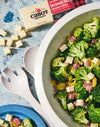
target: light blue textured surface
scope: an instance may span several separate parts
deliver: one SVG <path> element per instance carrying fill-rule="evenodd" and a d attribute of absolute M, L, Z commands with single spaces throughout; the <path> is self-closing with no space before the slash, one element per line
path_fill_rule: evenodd
<path fill-rule="evenodd" d="M 0 0 L 0 28 L 2 28 L 11 32 L 13 32 L 13 31 L 15 24 L 22 24 L 22 23 L 19 16 L 18 9 L 29 5 L 35 4 L 42 1 L 43 0 Z M 0 47 L 0 70 L 7 66 L 16 66 L 21 67 L 23 66 L 22 59 L 23 54 L 25 50 L 25 48 L 21 48 L 21 49 L 15 51 L 13 56 L 11 56 L 5 57 L 3 53 L 3 48 Z M 2 87 L 0 83 L 0 105 L 7 104 L 20 104 L 28 106 L 31 106 L 26 102 L 28 101 L 26 101 L 20 97 L 19 97 L 15 95 L 11 94 Z M 41 41 L 51 26 L 44 26 L 40 28 L 33 31 L 32 34 L 33 36 L 29 38 L 25 39 L 25 42 L 26 40 L 28 46 L 36 45 L 40 45 Z M 8 23 L 4 23 L 3 20 L 4 17 L 8 11 L 10 11 L 14 13 L 14 18 L 13 22 Z M 29 76 L 31 75 L 28 75 L 30 80 L 29 79 L 29 83 L 30 83 L 33 94 L 36 96 L 35 91 L 34 84 L 33 86 L 33 81 L 32 77 Z M 97 0 L 99 1 L 100 1 L 100 0 Z M 94 1 L 95 3 L 95 0 Z M 6 1 L 8 2 L 5 2 Z"/>
<path fill-rule="evenodd" d="M 37 1 L 33 0 L 8 0 L 6 1 L 8 2 L 4 2 L 7 0 L 1 0 L 0 1 L 0 28 L 2 28 L 11 32 L 13 32 L 13 31 L 15 24 L 19 24 L 23 25 L 20 18 L 18 11 L 18 9 L 29 5 L 35 4 L 39 2 L 42 2 L 42 0 L 35 0 Z M 0 70 L 6 67 L 7 66 L 11 67 L 14 66 L 22 67 L 23 66 L 22 57 L 24 53 L 24 51 L 27 49 L 23 48 L 19 49 L 14 51 L 14 55 L 5 57 L 3 52 L 3 48 L 0 47 Z M 12 104 L 12 103 L 17 104 L 28 105 L 29 107 L 29 104 L 23 99 L 22 98 L 15 95 L 11 94 L 7 91 L 0 85 L 0 105 L 7 104 Z M 40 28 L 33 31 L 32 32 L 32 37 L 30 37 L 26 39 L 24 39 L 29 47 L 30 46 L 40 45 L 41 41 L 46 33 L 47 33 L 48 29 L 52 26 L 44 26 Z M 6 14 L 9 10 L 10 11 L 14 13 L 14 18 L 12 22 L 8 23 L 3 22 L 3 19 Z M 31 86 L 32 92 L 36 97 L 35 91 L 34 84 L 33 86 L 33 81 L 32 76 L 31 78 L 28 74 L 29 79 L 29 83 L 32 87 Z"/>

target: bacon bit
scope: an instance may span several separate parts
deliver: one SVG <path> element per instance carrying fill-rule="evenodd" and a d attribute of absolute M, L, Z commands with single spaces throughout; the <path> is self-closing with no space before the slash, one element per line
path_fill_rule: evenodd
<path fill-rule="evenodd" d="M 13 118 L 12 122 L 16 124 L 18 127 L 21 123 L 21 122 L 18 118 Z"/>
<path fill-rule="evenodd" d="M 68 38 L 69 42 L 75 42 L 76 40 L 75 36 L 71 35 L 73 36 L 71 36 Z"/>
<path fill-rule="evenodd" d="M 75 63 L 74 62 L 73 66 L 76 70 L 77 69 L 80 67 L 79 64 Z"/>
<path fill-rule="evenodd" d="M 91 123 L 89 123 L 85 126 L 87 127 L 91 127 Z"/>
<path fill-rule="evenodd" d="M 94 44 L 96 41 L 96 39 L 92 39 L 91 44 Z"/>
<path fill-rule="evenodd" d="M 84 66 L 89 67 L 91 66 L 91 62 L 89 61 L 85 61 L 84 64 Z"/>
<path fill-rule="evenodd" d="M 76 108 L 77 106 L 76 102 L 75 101 L 74 103 L 73 103 Z"/>
<path fill-rule="evenodd" d="M 76 93 L 74 92 L 70 92 L 72 93 L 68 93 L 68 99 L 75 99 L 76 97 Z"/>
<path fill-rule="evenodd" d="M 87 90 L 90 94 L 92 89 L 92 84 L 93 83 L 89 82 L 90 83 L 84 82 L 83 86 L 86 90 L 86 92 Z"/>

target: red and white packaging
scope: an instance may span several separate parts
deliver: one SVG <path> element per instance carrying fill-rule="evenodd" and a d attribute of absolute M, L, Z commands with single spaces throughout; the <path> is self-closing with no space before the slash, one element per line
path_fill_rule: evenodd
<path fill-rule="evenodd" d="M 85 0 L 47 0 L 49 5 L 50 9 L 55 21 L 62 17 L 62 16 L 66 14 L 66 12 L 68 12 L 82 5 L 86 4 Z"/>
<path fill-rule="evenodd" d="M 71 0 L 48 0 L 48 3 L 50 7 L 52 14 L 54 15 L 65 11 L 70 10 L 75 8 L 74 2 Z"/>

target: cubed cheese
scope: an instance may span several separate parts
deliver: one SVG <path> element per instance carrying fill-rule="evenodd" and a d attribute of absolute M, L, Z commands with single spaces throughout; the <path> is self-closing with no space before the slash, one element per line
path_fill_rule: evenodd
<path fill-rule="evenodd" d="M 76 106 L 84 106 L 84 100 L 80 99 L 76 100 L 76 104 L 75 102 Z"/>
<path fill-rule="evenodd" d="M 5 120 L 10 122 L 12 120 L 13 116 L 9 114 L 7 114 Z"/>
<path fill-rule="evenodd" d="M 5 39 L 4 38 L 0 38 L 0 46 L 5 46 Z"/>
<path fill-rule="evenodd" d="M 11 51 L 9 47 L 5 47 L 4 50 L 4 54 L 7 55 L 11 54 Z"/>
<path fill-rule="evenodd" d="M 89 80 L 92 80 L 94 76 L 94 74 L 90 72 L 87 76 Z"/>
<path fill-rule="evenodd" d="M 99 61 L 99 59 L 95 57 L 92 61 L 93 61 L 94 64 L 97 64 Z"/>
<path fill-rule="evenodd" d="M 0 124 L 1 126 L 4 122 L 4 120 L 0 119 Z"/>
<path fill-rule="evenodd" d="M 22 30 L 22 26 L 16 25 L 15 28 L 15 32 L 20 32 Z"/>
<path fill-rule="evenodd" d="M 74 109 L 74 104 L 72 103 L 71 103 L 67 104 L 67 106 L 69 111 Z"/>
<path fill-rule="evenodd" d="M 15 34 L 11 36 L 12 40 L 14 41 L 18 41 L 19 37 L 17 34 Z"/>
<path fill-rule="evenodd" d="M 8 47 L 12 46 L 13 42 L 12 38 L 8 38 L 6 44 Z"/>
<path fill-rule="evenodd" d="M 73 57 L 66 56 L 68 57 L 66 58 L 65 63 L 70 64 L 74 63 L 73 62 Z"/>
<path fill-rule="evenodd" d="M 69 92 L 73 92 L 74 90 L 74 86 L 69 86 L 71 87 L 66 87 L 66 91 Z"/>
<path fill-rule="evenodd" d="M 7 36 L 7 32 L 5 30 L 1 29 L 0 30 L 0 34 L 1 36 L 6 37 Z"/>
<path fill-rule="evenodd" d="M 98 123 L 91 123 L 91 126 L 89 127 L 99 127 Z"/>
<path fill-rule="evenodd" d="M 27 35 L 25 30 L 22 30 L 18 33 L 21 39 L 25 38 Z"/>
<path fill-rule="evenodd" d="M 23 46 L 23 44 L 22 40 L 20 40 L 16 42 L 16 46 L 17 48 Z"/>
<path fill-rule="evenodd" d="M 65 51 L 68 47 L 67 48 L 66 44 L 62 44 L 64 45 L 61 45 L 59 49 L 61 52 Z"/>

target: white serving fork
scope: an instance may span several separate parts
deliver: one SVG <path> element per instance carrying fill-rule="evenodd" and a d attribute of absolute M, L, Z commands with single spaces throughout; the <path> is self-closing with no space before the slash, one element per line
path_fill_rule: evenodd
<path fill-rule="evenodd" d="M 18 95 L 22 97 L 30 103 L 30 104 L 39 115 L 42 116 L 42 117 L 50 127 L 54 127 L 50 120 L 48 120 L 46 114 L 44 114 L 44 111 L 43 111 L 41 106 L 37 100 L 35 99 L 31 93 L 28 82 L 27 76 L 23 70 L 24 69 L 18 68 L 14 69 L 14 71 L 11 69 L 7 67 L 8 68 L 5 68 L 2 72 L 1 80 L 3 85 L 4 85 L 4 87 L 12 93 Z"/>

